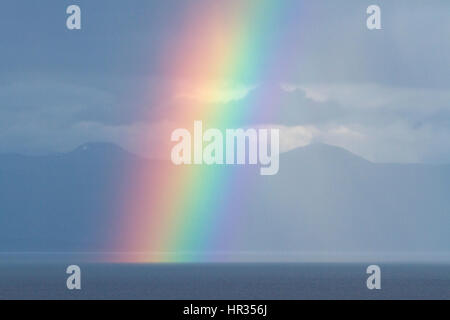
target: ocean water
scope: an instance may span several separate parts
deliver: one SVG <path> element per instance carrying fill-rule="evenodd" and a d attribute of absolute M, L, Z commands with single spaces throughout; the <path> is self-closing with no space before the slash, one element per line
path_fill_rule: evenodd
<path fill-rule="evenodd" d="M 82 289 L 70 291 L 66 288 L 66 280 L 68 276 L 65 272 L 68 264 L 54 263 L 39 264 L 33 263 L 0 263 L 0 299 L 226 299 L 414 299 L 450 299 L 450 265 L 436 265 L 380 264 L 382 274 L 381 279 L 381 290 L 368 290 L 366 286 L 366 269 L 369 264 L 184 264 L 164 265 L 128 264 L 80 264 L 82 272 Z"/>

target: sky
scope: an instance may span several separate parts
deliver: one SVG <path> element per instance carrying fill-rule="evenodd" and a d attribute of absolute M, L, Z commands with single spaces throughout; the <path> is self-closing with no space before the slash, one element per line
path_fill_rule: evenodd
<path fill-rule="evenodd" d="M 321 142 L 339 146 L 374 162 L 391 162 L 450 163 L 450 1 L 284 1 L 262 15 L 262 26 L 252 23 L 252 14 L 245 11 L 246 0 L 222 15 L 220 0 L 215 2 L 215 11 L 191 9 L 211 6 L 211 1 L 202 0 L 168 1 L 129 0 L 125 1 L 69 1 L 61 0 L 29 1 L 3 0 L 0 12 L 0 153 L 44 154 L 69 151 L 86 142 L 99 141 L 114 142 L 131 151 L 151 157 L 165 157 L 167 153 L 154 147 L 159 139 L 167 138 L 176 121 L 168 110 L 197 103 L 212 108 L 238 108 L 257 101 L 260 109 L 277 111 L 246 119 L 244 126 L 273 126 L 281 129 L 281 149 L 285 151 L 314 142 Z M 204 34 L 215 36 L 207 27 L 217 19 L 233 28 L 233 17 L 247 17 L 249 24 L 243 24 L 242 32 L 261 37 L 263 45 L 250 57 L 261 63 L 259 72 L 244 75 L 230 84 L 222 73 L 208 70 L 201 91 L 195 86 L 197 79 L 192 78 L 194 68 L 201 68 L 202 60 L 192 60 L 191 52 L 206 48 Z M 70 31 L 66 27 L 66 7 L 72 4 L 80 5 L 82 12 L 82 29 Z M 377 3 L 381 9 L 382 30 L 368 30 L 366 26 L 366 7 Z M 185 31 L 186 14 L 197 21 L 197 27 Z M 234 50 L 222 45 L 218 36 L 218 44 L 213 43 L 212 49 Z M 277 13 L 275 23 L 264 24 L 265 17 L 269 18 Z"/>

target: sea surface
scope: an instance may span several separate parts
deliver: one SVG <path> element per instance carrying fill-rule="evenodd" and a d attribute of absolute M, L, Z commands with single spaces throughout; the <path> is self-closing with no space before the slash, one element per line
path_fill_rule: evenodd
<path fill-rule="evenodd" d="M 366 284 L 367 277 L 366 270 L 368 264 L 190 264 L 84 264 L 79 265 L 82 271 L 81 290 L 69 291 L 66 286 L 67 275 L 66 270 L 68 264 L 56 263 L 0 263 L 0 299 L 227 299 L 407 299 L 450 299 L 450 265 L 388 264 L 381 264 L 381 290 L 368 290 Z"/>

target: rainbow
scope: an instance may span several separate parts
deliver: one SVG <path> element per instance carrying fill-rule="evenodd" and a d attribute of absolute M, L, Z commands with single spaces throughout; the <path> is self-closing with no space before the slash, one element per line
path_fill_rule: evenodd
<path fill-rule="evenodd" d="M 253 1 L 196 1 L 186 12 L 177 34 L 173 36 L 169 51 L 161 52 L 165 72 L 164 77 L 173 79 L 169 89 L 172 94 L 172 104 L 165 115 L 152 120 L 170 119 L 174 127 L 191 128 L 194 120 L 202 120 L 207 127 L 226 128 L 239 128 L 260 113 L 274 110 L 258 110 L 258 99 L 253 97 L 245 106 L 238 102 L 250 94 L 255 87 L 272 76 L 276 50 L 277 26 L 281 19 L 281 4 L 272 0 Z M 135 174 L 128 183 L 132 186 L 133 194 L 127 194 L 122 224 L 125 231 L 118 246 L 127 252 L 120 256 L 120 261 L 133 262 L 192 262 L 215 261 L 214 252 L 220 249 L 226 251 L 227 243 L 233 240 L 233 230 L 239 220 L 239 212 L 230 207 L 230 201 L 239 191 L 239 176 L 233 174 L 225 167 L 192 166 L 188 169 L 161 162 L 156 168 L 145 165 L 134 170 Z M 168 135 L 158 147 L 166 150 L 169 144 L 173 144 Z"/>

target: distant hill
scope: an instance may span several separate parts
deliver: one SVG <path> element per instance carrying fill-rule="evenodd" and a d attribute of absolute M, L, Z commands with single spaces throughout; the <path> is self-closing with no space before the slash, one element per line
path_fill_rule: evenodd
<path fill-rule="evenodd" d="M 217 250 L 288 252 L 294 251 L 343 252 L 450 252 L 450 166 L 371 163 L 343 149 L 321 144 L 315 144 L 281 154 L 279 174 L 274 176 L 260 176 L 253 168 L 233 167 L 224 170 L 240 170 L 237 188 L 244 191 L 229 194 L 229 218 L 224 223 L 223 230 L 233 230 L 234 234 L 231 240 L 216 245 Z M 157 168 L 171 164 L 138 157 L 112 144 L 96 143 L 84 145 L 69 153 L 35 157 L 8 154 L 0 155 L 0 251 L 83 251 L 116 250 L 117 236 L 123 231 L 118 223 L 125 213 L 116 200 L 131 191 L 130 176 L 142 165 Z M 179 170 L 190 170 L 186 167 Z"/>

